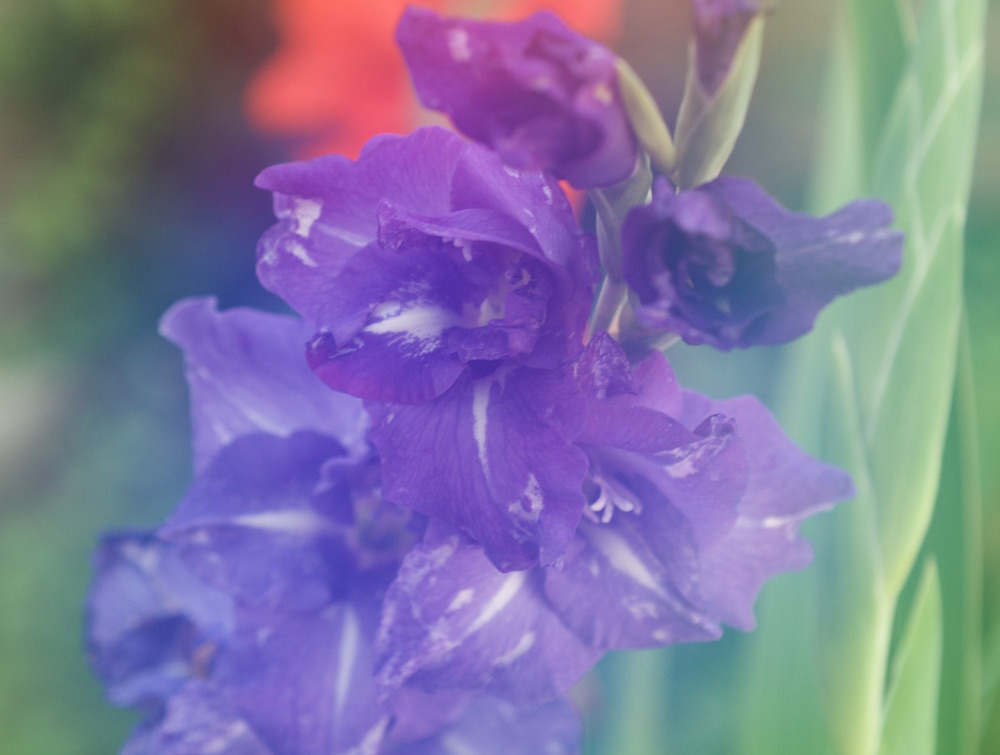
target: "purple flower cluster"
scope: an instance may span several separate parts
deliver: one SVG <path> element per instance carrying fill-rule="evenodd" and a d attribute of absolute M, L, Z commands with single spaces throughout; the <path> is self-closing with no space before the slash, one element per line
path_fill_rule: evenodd
<path fill-rule="evenodd" d="M 593 332 L 595 293 L 601 277 L 597 241 L 579 227 L 557 178 L 598 191 L 629 178 L 644 161 L 620 97 L 614 55 L 544 13 L 509 26 L 443 19 L 427 11 L 409 10 L 397 34 L 422 99 L 447 113 L 476 144 L 438 127 L 372 139 L 355 162 L 336 156 L 271 167 L 257 182 L 273 193 L 277 222 L 258 245 L 258 277 L 297 311 L 302 319 L 237 310 L 219 314 L 210 300 L 182 301 L 163 317 L 162 332 L 184 349 L 192 398 L 195 480 L 171 517 L 157 531 L 109 534 L 98 549 L 87 638 L 92 662 L 114 702 L 147 712 L 124 750 L 137 753 L 286 753 L 577 752 L 577 714 L 562 696 L 607 651 L 716 639 L 724 624 L 750 630 L 756 596 L 770 575 L 806 565 L 811 551 L 797 533 L 801 520 L 853 494 L 849 476 L 801 452 L 752 396 L 718 402 L 679 387 L 664 355 L 640 347 L 667 333 L 723 349 L 787 341 L 808 331 L 820 308 L 836 296 L 889 277 L 899 265 L 901 240 L 884 205 L 866 200 L 820 220 L 786 212 L 747 179 L 720 179 L 678 194 L 666 177 L 656 181 L 650 202 L 625 209 L 616 241 L 634 315 L 629 330 Z"/>

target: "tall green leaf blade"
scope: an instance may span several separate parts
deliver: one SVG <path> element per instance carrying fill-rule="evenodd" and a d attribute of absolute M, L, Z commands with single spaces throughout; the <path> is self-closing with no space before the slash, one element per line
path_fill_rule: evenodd
<path fill-rule="evenodd" d="M 898 225 L 907 232 L 906 261 L 898 279 L 858 301 L 844 330 L 857 374 L 859 409 L 863 418 L 864 439 L 876 496 L 880 543 L 889 593 L 896 596 L 907 578 L 930 518 L 940 471 L 940 462 L 952 394 L 961 306 L 962 238 L 978 119 L 982 72 L 983 0 L 929 0 L 924 7 L 919 33 L 882 137 L 872 190 L 896 208 Z"/>
<path fill-rule="evenodd" d="M 839 304 L 829 314 L 816 338 L 830 344 L 836 378 L 825 452 L 851 469 L 859 486 L 859 498 L 840 513 L 823 556 L 841 602 L 833 602 L 821 627 L 827 706 L 833 737 L 843 752 L 873 752 L 879 743 L 883 708 L 882 694 L 896 602 L 912 568 L 932 514 L 953 387 L 961 297 L 962 237 L 981 87 L 983 3 L 979 0 L 927 0 L 877 151 L 865 150 L 877 155 L 870 190 L 895 206 L 898 226 L 907 233 L 904 269 L 892 283 Z M 870 74 L 861 56 L 858 74 L 863 80 Z"/>
<path fill-rule="evenodd" d="M 865 187 L 868 172 L 862 123 L 861 78 L 858 73 L 858 61 L 852 53 L 851 37 L 846 30 L 848 24 L 843 6 L 838 6 L 831 43 L 831 59 L 828 69 L 819 139 L 824 148 L 819 151 L 811 188 L 811 208 L 817 212 L 828 212 L 859 194 Z M 815 342 L 819 344 L 817 339 L 807 339 L 799 345 Z"/>
<path fill-rule="evenodd" d="M 820 524 L 813 600 L 817 600 L 821 698 L 826 710 L 830 737 L 840 752 L 875 753 L 881 742 L 886 672 L 898 596 L 910 574 L 933 511 L 952 392 L 961 300 L 962 236 L 980 99 L 984 2 L 980 0 L 925 0 L 915 32 L 901 21 L 898 30 L 905 44 L 884 47 L 889 70 L 902 48 L 901 77 L 880 119 L 881 135 L 870 127 L 873 66 L 881 65 L 870 36 L 842 39 L 829 120 L 826 156 L 819 164 L 833 173 L 817 178 L 823 210 L 870 192 L 894 204 L 898 226 L 907 233 L 904 269 L 894 282 L 840 301 L 821 317 L 817 331 L 791 351 L 786 368 L 782 421 L 805 446 L 850 469 L 860 494 Z M 890 0 L 868 1 L 869 9 L 853 4 L 855 32 L 861 14 L 872 18 L 887 13 Z M 859 170 L 858 157 L 875 156 L 870 165 Z M 757 643 L 763 654 L 768 642 Z"/>
<path fill-rule="evenodd" d="M 891 632 L 893 601 L 887 594 L 879 545 L 875 484 L 863 440 L 863 422 L 857 390 L 857 368 L 843 332 L 837 329 L 830 336 L 831 364 L 830 418 L 825 439 L 829 454 L 852 472 L 857 492 L 856 499 L 838 508 L 817 542 L 817 599 L 823 603 L 817 632 L 824 702 L 831 735 L 840 753 L 875 753 L 880 735 L 885 666 Z"/>
<path fill-rule="evenodd" d="M 884 755 L 933 755 L 936 748 L 936 734 L 938 694 L 942 652 L 942 609 L 940 587 L 936 565 L 932 559 L 924 569 L 906 630 L 896 656 L 893 679 L 888 695 L 885 720 L 879 754 Z"/>
<path fill-rule="evenodd" d="M 865 156 L 870 159 L 881 132 L 906 62 L 907 49 L 914 39 L 913 9 L 908 0 L 885 2 L 869 0 L 850 0 L 846 5 L 846 15 L 853 44 L 853 60 L 864 75 L 858 79 L 859 89 L 860 127 L 864 136 L 863 143 L 868 149 Z"/>
<path fill-rule="evenodd" d="M 944 641 L 942 652 L 942 673 L 937 722 L 937 751 L 943 753 L 977 753 L 981 718 L 981 696 L 983 673 L 982 631 L 983 627 L 983 572 L 984 566 L 982 492 L 979 456 L 977 404 L 973 376 L 973 364 L 967 317 L 963 317 L 954 406 L 946 443 L 940 490 L 924 551 L 934 555 L 941 582 Z"/>

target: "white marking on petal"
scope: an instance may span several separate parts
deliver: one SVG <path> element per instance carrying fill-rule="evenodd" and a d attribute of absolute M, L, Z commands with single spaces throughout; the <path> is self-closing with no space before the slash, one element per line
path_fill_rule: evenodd
<path fill-rule="evenodd" d="M 765 528 L 777 528 L 781 527 L 792 526 L 815 514 L 831 509 L 834 505 L 829 502 L 824 502 L 816 505 L 801 509 L 795 512 L 782 516 L 768 516 L 760 520 L 760 525 Z M 736 525 L 737 527 L 748 528 L 754 527 L 751 522 L 741 518 Z"/>
<path fill-rule="evenodd" d="M 295 198 L 292 215 L 296 222 L 295 233 L 303 237 L 308 237 L 311 227 L 320 216 L 322 208 L 322 201 L 315 199 L 309 199 Z"/>
<path fill-rule="evenodd" d="M 683 479 L 699 471 L 693 462 L 697 455 L 693 454 L 684 458 L 679 462 L 665 466 L 665 470 L 673 479 Z"/>
<path fill-rule="evenodd" d="M 864 240 L 866 236 L 865 232 L 857 230 L 844 234 L 840 234 L 839 230 L 834 229 L 827 232 L 827 237 L 833 243 L 857 244 Z"/>
<path fill-rule="evenodd" d="M 372 311 L 372 317 L 378 320 L 383 320 L 398 315 L 402 310 L 402 304 L 397 301 L 386 301 L 378 304 Z"/>
<path fill-rule="evenodd" d="M 407 593 L 412 595 L 419 589 L 424 578 L 441 568 L 447 560 L 451 558 L 458 546 L 458 536 L 453 536 L 446 542 L 432 550 L 423 552 L 419 559 L 409 559 L 408 568 L 401 570 L 397 578 L 397 584 Z"/>
<path fill-rule="evenodd" d="M 357 247 L 363 247 L 372 242 L 373 239 L 369 236 L 354 233 L 338 227 L 325 224 L 321 224 L 317 229 L 317 231 Z"/>
<path fill-rule="evenodd" d="M 595 99 L 605 105 L 611 104 L 613 102 L 614 98 L 612 90 L 603 81 L 593 86 L 592 93 Z"/>
<path fill-rule="evenodd" d="M 508 512 L 514 516 L 520 519 L 532 522 L 537 522 L 541 512 L 544 507 L 544 498 L 542 490 L 537 480 L 533 474 L 529 472 L 528 481 L 523 493 L 530 507 L 526 510 L 521 500 L 515 501 L 508 506 Z"/>
<path fill-rule="evenodd" d="M 447 613 L 451 613 L 463 607 L 471 602 L 474 596 L 475 592 L 472 588 L 465 588 L 456 594 L 446 610 Z"/>
<path fill-rule="evenodd" d="M 468 45 L 469 39 L 468 32 L 460 28 L 454 28 L 447 31 L 447 43 L 450 55 L 455 61 L 462 62 L 470 60 L 472 56 Z"/>
<path fill-rule="evenodd" d="M 441 737 L 441 744 L 445 755 L 478 755 L 479 750 L 471 745 L 456 734 L 450 733 Z"/>
<path fill-rule="evenodd" d="M 249 732 L 249 727 L 245 721 L 241 720 L 236 720 L 223 732 L 219 735 L 203 745 L 202 752 L 206 755 L 213 755 L 216 753 L 221 753 L 228 749 L 230 745 Z"/>
<path fill-rule="evenodd" d="M 513 599 L 526 581 L 528 574 L 527 570 L 508 574 L 500 588 L 489 601 L 467 630 L 463 636 L 467 637 L 485 625 L 499 614 Z"/>
<path fill-rule="evenodd" d="M 351 673 L 358 654 L 359 629 L 357 619 L 352 609 L 346 609 L 344 613 L 341 631 L 340 644 L 337 659 L 337 672 L 335 684 L 334 713 L 335 720 L 341 720 L 343 708 L 351 693 Z"/>
<path fill-rule="evenodd" d="M 588 534 L 594 547 L 604 555 L 612 567 L 624 574 L 640 585 L 648 589 L 664 599 L 670 598 L 658 583 L 642 561 L 632 550 L 626 541 L 608 528 L 601 528 L 595 527 L 590 529 Z"/>
<path fill-rule="evenodd" d="M 308 251 L 302 244 L 295 240 L 289 240 L 286 250 L 308 267 L 312 267 L 314 268 L 318 266 L 315 260 L 310 256 Z"/>
<path fill-rule="evenodd" d="M 381 748 L 381 745 L 385 735 L 385 731 L 390 721 L 389 716 L 384 716 L 366 733 L 356 748 L 348 751 L 348 755 L 377 755 Z"/>
<path fill-rule="evenodd" d="M 201 528 L 198 529 L 190 536 L 189 541 L 194 545 L 202 547 L 208 546 L 211 542 L 211 538 L 207 530 Z"/>
<path fill-rule="evenodd" d="M 471 263 L 472 257 L 471 241 L 465 239 L 455 238 L 452 242 L 461 252 L 464 260 Z"/>
<path fill-rule="evenodd" d="M 534 631 L 527 631 L 520 639 L 517 645 L 511 650 L 496 661 L 495 665 L 500 666 L 508 666 L 526 653 L 533 647 L 536 637 Z"/>
<path fill-rule="evenodd" d="M 457 319 L 454 314 L 442 308 L 434 306 L 415 306 L 401 311 L 397 310 L 392 314 L 367 325 L 362 331 L 377 334 L 400 334 L 405 336 L 407 340 L 436 341 L 440 336 L 443 330 L 456 324 Z"/>
<path fill-rule="evenodd" d="M 488 483 L 490 479 L 489 462 L 487 451 L 487 434 L 488 404 L 493 380 L 487 378 L 474 384 L 472 405 L 473 421 L 473 434 L 475 441 L 479 460 Z"/>
<path fill-rule="evenodd" d="M 267 511 L 237 516 L 232 520 L 233 524 L 240 526 L 290 534 L 308 536 L 337 531 L 335 527 L 326 519 L 310 511 L 281 510 L 283 511 Z"/>
<path fill-rule="evenodd" d="M 122 554 L 125 558 L 138 566 L 140 570 L 150 573 L 154 572 L 158 567 L 160 560 L 160 555 L 157 549 L 147 548 L 132 542 L 127 542 L 122 549 Z"/>
<path fill-rule="evenodd" d="M 544 498 L 542 490 L 535 476 L 531 473 L 528 474 L 528 482 L 524 492 L 530 504 L 530 511 L 537 516 L 544 506 Z"/>
<path fill-rule="evenodd" d="M 633 619 L 640 621 L 644 619 L 657 618 L 659 614 L 659 610 L 655 604 L 649 601 L 635 601 L 627 600 L 622 603 Z"/>

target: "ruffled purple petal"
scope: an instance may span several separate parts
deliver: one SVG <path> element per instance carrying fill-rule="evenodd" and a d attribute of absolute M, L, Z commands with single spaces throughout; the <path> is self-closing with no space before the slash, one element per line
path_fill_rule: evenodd
<path fill-rule="evenodd" d="M 545 595 L 560 618 L 581 639 L 601 649 L 635 649 L 677 643 L 717 639 L 722 633 L 717 620 L 702 609 L 697 600 L 699 573 L 698 555 L 688 523 L 665 499 L 646 499 L 641 518 L 619 515 L 613 525 L 584 523 L 559 567 L 545 570 Z"/>
<path fill-rule="evenodd" d="M 619 94 L 614 54 L 605 47 L 570 30 L 552 13 L 538 13 L 518 23 L 496 23 L 444 18 L 426 9 L 410 8 L 404 13 L 397 30 L 397 39 L 411 72 L 417 94 L 425 106 L 448 113 L 460 131 L 498 151 L 502 159 L 513 167 L 549 170 L 579 188 L 609 185 L 628 177 L 634 166 L 638 147 Z"/>
<path fill-rule="evenodd" d="M 269 747 L 263 742 L 225 694 L 219 692 L 213 685 L 195 680 L 189 682 L 168 700 L 163 715 L 153 723 L 141 724 L 124 746 L 120 755 L 191 755 L 195 753 L 216 753 L 220 755 L 276 755 L 277 751 Z"/>
<path fill-rule="evenodd" d="M 440 527 L 407 556 L 385 600 L 376 644 L 378 659 L 377 681 L 387 692 L 406 682 L 431 689 L 452 687 L 483 690 L 521 704 L 545 701 L 563 693 L 598 660 L 602 652 L 585 645 L 559 621 L 541 594 L 540 570 L 500 573 L 478 547 Z"/>
<path fill-rule="evenodd" d="M 588 456 L 590 466 L 583 486 L 588 502 L 585 519 L 563 557 L 544 572 L 546 598 L 567 625 L 582 639 L 600 648 L 635 648 L 716 638 L 723 622 L 744 629 L 753 627 L 752 606 L 763 583 L 772 575 L 806 565 L 810 549 L 796 534 L 801 520 L 852 494 L 850 480 L 844 472 L 812 459 L 786 438 L 765 408 L 751 396 L 719 402 L 689 391 L 681 391 L 663 355 L 655 352 L 630 374 L 619 345 L 600 335 L 589 343 L 574 371 L 586 399 L 587 417 L 576 441 Z"/>
<path fill-rule="evenodd" d="M 349 531 L 353 522 L 351 497 L 346 486 L 327 495 L 319 475 L 325 464 L 343 453 L 335 441 L 309 433 L 299 433 L 286 439 L 262 435 L 245 437 L 225 448 L 193 485 L 161 531 L 162 536 L 176 543 L 187 564 L 202 580 L 241 601 L 283 610 L 313 608 L 343 597 L 352 574 L 348 568 L 354 561 Z M 322 498 L 322 511 L 313 502 Z"/>
<path fill-rule="evenodd" d="M 643 446 L 637 450 L 633 435 L 625 436 L 631 449 L 609 445 L 586 446 L 592 464 L 587 483 L 590 500 L 590 521 L 582 523 L 577 537 L 558 568 L 546 571 L 546 594 L 566 624 L 587 641 L 601 648 L 633 648 L 712 639 L 720 635 L 719 617 L 709 610 L 701 596 L 701 550 L 720 541 L 732 528 L 747 479 L 746 459 L 731 422 L 717 414 L 700 423 L 683 445 L 676 445 L 677 435 L 666 435 L 665 447 Z M 624 424 L 635 418 L 626 411 L 619 416 Z M 661 436 L 651 422 L 652 437 Z"/>
<path fill-rule="evenodd" d="M 881 282 L 898 272 L 902 250 L 903 234 L 886 229 L 893 219 L 889 207 L 875 200 L 859 200 L 822 219 L 785 211 L 749 179 L 724 177 L 677 195 L 666 180 L 656 182 L 652 204 L 631 211 L 622 230 L 624 276 L 639 298 L 636 316 L 646 327 L 678 333 L 688 344 L 708 343 L 722 350 L 787 342 L 809 331 L 819 311 L 834 298 L 857 288 Z"/>
<path fill-rule="evenodd" d="M 705 412 L 723 412 L 733 417 L 747 456 L 749 477 L 746 490 L 738 506 L 738 518 L 729 532 L 710 546 L 701 549 L 702 580 L 701 589 L 706 603 L 725 623 L 749 631 L 755 624 L 752 608 L 759 591 L 766 580 L 777 573 L 804 568 L 811 561 L 811 548 L 798 536 L 798 527 L 804 519 L 855 495 L 850 476 L 843 471 L 814 459 L 797 447 L 783 432 L 765 407 L 749 396 L 718 402 L 685 390 L 685 417 L 697 416 Z"/>
<path fill-rule="evenodd" d="M 281 221 L 262 238 L 258 252 L 258 275 L 265 286 L 280 295 L 320 329 L 309 345 L 308 362 L 328 386 L 362 398 L 397 403 L 421 403 L 444 393 L 473 362 L 509 359 L 528 366 L 555 368 L 579 354 L 596 276 L 596 250 L 593 239 L 581 232 L 558 185 L 538 173 L 521 174 L 504 168 L 493 154 L 442 129 L 428 128 L 406 137 L 381 137 L 370 142 L 356 163 L 332 158 L 279 166 L 261 173 L 257 184 L 275 192 L 275 209 Z"/>
<path fill-rule="evenodd" d="M 302 430 L 312 430 L 337 439 L 348 449 L 361 452 L 368 421 L 357 399 L 328 391 L 310 371 L 301 351 L 314 330 L 300 320 L 243 309 L 217 313 L 215 299 L 205 298 L 179 301 L 161 319 L 160 332 L 184 350 L 191 396 L 195 471 L 202 471 L 220 449 L 240 436 L 257 432 L 283 436 Z"/>
<path fill-rule="evenodd" d="M 388 714 L 376 700 L 370 640 L 374 630 L 350 603 L 338 603 L 317 611 L 279 613 L 256 610 L 242 610 L 237 630 L 220 653 L 213 670 L 213 681 L 230 696 L 235 706 L 276 754 L 374 752 L 388 724 Z"/>
<path fill-rule="evenodd" d="M 489 558 L 503 571 L 553 562 L 571 540 L 584 505 L 581 484 L 588 465 L 584 454 L 570 442 L 579 430 L 583 416 L 575 382 L 567 370 L 499 369 L 475 380 L 465 377 L 437 400 L 416 406 L 368 404 L 373 421 L 372 439 L 383 460 L 383 495 L 390 501 L 451 524 L 483 546 Z"/>
<path fill-rule="evenodd" d="M 201 672 L 200 661 L 233 630 L 233 603 L 229 596 L 200 582 L 186 567 L 173 547 L 149 533 L 117 533 L 105 536 L 95 557 L 95 576 L 87 606 L 87 645 L 91 665 L 107 687 L 109 698 L 117 705 L 138 705 L 154 708 L 178 689 L 190 678 Z"/>
<path fill-rule="evenodd" d="M 451 211 L 451 176 L 469 145 L 442 129 L 422 129 L 405 138 L 391 135 L 379 135 L 368 142 L 355 162 L 337 155 L 273 166 L 260 173 L 255 184 L 274 193 L 274 210 L 279 222 L 263 236 L 259 244 L 257 272 L 263 286 L 279 295 L 311 322 L 328 328 L 341 340 L 362 327 L 372 308 L 370 302 L 388 285 L 377 279 L 359 292 L 357 279 L 344 286 L 338 278 L 348 262 L 357 256 L 361 268 L 369 247 L 378 237 L 377 207 L 384 201 L 422 215 L 441 216 Z"/>

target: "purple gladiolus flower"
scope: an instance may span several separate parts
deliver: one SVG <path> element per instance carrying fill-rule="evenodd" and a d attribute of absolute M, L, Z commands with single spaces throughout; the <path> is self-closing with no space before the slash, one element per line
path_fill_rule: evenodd
<path fill-rule="evenodd" d="M 256 183 L 273 193 L 277 222 L 258 243 L 257 272 L 261 283 L 298 311 L 302 318 L 235 310 L 219 314 L 212 299 L 180 301 L 161 320 L 161 332 L 182 347 L 191 394 L 195 478 L 173 513 L 154 531 L 112 533 L 98 548 L 87 619 L 89 660 L 115 702 L 144 712 L 124 753 L 264 755 L 323 753 L 400 755 L 445 752 L 568 754 L 579 751 L 579 717 L 562 696 L 607 652 L 717 639 L 726 625 L 749 631 L 757 595 L 768 577 L 807 565 L 812 551 L 798 533 L 802 520 L 854 494 L 850 476 L 807 455 L 786 437 L 765 407 L 750 395 L 718 402 L 680 387 L 663 353 L 642 351 L 666 332 L 723 349 L 788 342 L 808 331 L 822 308 L 838 295 L 891 278 L 901 264 L 902 238 L 881 201 L 857 201 L 822 219 L 787 212 L 748 179 L 722 178 L 677 194 L 667 178 L 656 180 L 649 203 L 650 174 L 623 106 L 615 55 L 543 12 L 514 25 L 448 19 L 412 8 L 404 14 L 396 33 L 423 103 L 448 113 L 474 144 L 441 127 L 374 137 L 355 161 L 335 156 L 267 168 Z M 688 82 L 676 149 L 648 93 L 623 66 L 624 90 L 652 162 L 688 186 L 718 172 L 720 122 L 734 139 L 739 121 L 718 93 L 744 97 L 756 68 L 762 0 L 694 0 L 696 69 Z M 599 269 L 596 238 L 580 229 L 557 177 L 584 189 L 626 183 L 598 193 L 605 286 L 594 302 Z M 736 55 L 747 65 L 735 90 L 723 85 Z"/>
<path fill-rule="evenodd" d="M 322 485 L 321 468 L 340 453 L 336 443 L 312 434 L 296 434 L 285 439 L 260 434 L 242 437 L 223 449 L 196 482 L 167 527 L 146 536 L 115 536 L 104 545 L 90 605 L 90 646 L 95 669 L 117 692 L 117 702 L 143 705 L 150 716 L 135 734 L 134 751 L 181 752 L 195 742 L 217 741 L 219 752 L 332 752 L 344 752 L 367 741 L 379 742 L 390 714 L 376 699 L 369 642 L 378 614 L 378 591 L 385 588 L 395 570 L 378 563 L 373 569 L 362 568 L 366 549 L 352 541 L 354 525 L 343 522 L 352 507 L 349 492 Z M 217 494 L 221 503 L 217 512 L 211 506 Z"/>
<path fill-rule="evenodd" d="M 167 524 L 156 533 L 115 535 L 107 538 L 98 555 L 97 573 L 89 605 L 89 643 L 93 665 L 117 703 L 142 706 L 149 714 L 125 751 L 178 753 L 211 746 L 222 752 L 340 752 L 382 738 L 392 710 L 376 700 L 369 638 L 377 627 L 380 597 L 419 529 L 408 514 L 377 498 L 378 468 L 365 454 L 358 430 L 365 426 L 359 400 L 332 394 L 312 373 L 296 346 L 308 333 L 299 320 L 239 310 L 218 314 L 210 300 L 190 300 L 177 305 L 163 318 L 162 330 L 183 344 L 191 386 L 197 473 L 193 485 Z"/>
<path fill-rule="evenodd" d="M 724 177 L 678 195 L 664 178 L 655 183 L 652 204 L 630 211 L 622 230 L 624 279 L 638 295 L 637 318 L 648 328 L 675 332 L 690 344 L 708 343 L 720 349 L 784 343 L 809 332 L 820 309 L 837 296 L 888 279 L 900 269 L 903 235 L 887 228 L 893 218 L 889 206 L 876 200 L 857 200 L 823 219 L 787 212 L 749 179 Z"/>
<path fill-rule="evenodd" d="M 427 128 L 406 137 L 383 136 L 371 140 L 356 163 L 337 156 L 273 167 L 260 174 L 258 185 L 273 191 L 279 223 L 261 239 L 257 272 L 264 286 L 280 295 L 320 330 L 308 347 L 308 361 L 329 386 L 359 397 L 397 403 L 421 403 L 443 394 L 474 363 L 507 361 L 531 367 L 554 368 L 574 358 L 582 347 L 582 335 L 593 292 L 597 266 L 594 240 L 578 229 L 568 202 L 557 184 L 539 172 L 519 172 L 502 166 L 493 154 L 443 129 Z"/>
<path fill-rule="evenodd" d="M 716 92 L 729 73 L 734 55 L 752 19 L 763 10 L 763 0 L 693 0 L 693 17 L 695 36 L 695 63 L 699 80 L 704 91 L 709 94 Z"/>
<path fill-rule="evenodd" d="M 618 86 L 614 54 L 600 44 L 568 29 L 554 14 L 542 12 L 516 23 L 484 22 L 444 18 L 426 9 L 410 8 L 403 14 L 396 37 L 409 67 L 417 93 L 425 106 L 448 113 L 460 131 L 494 149 L 511 167 L 549 170 L 580 189 L 613 184 L 626 178 L 634 169 L 638 146 L 625 112 Z"/>
<path fill-rule="evenodd" d="M 577 753 L 581 731 L 577 714 L 564 700 L 555 699 L 539 707 L 521 708 L 497 698 L 473 692 L 427 692 L 404 686 L 380 701 L 374 681 L 371 640 L 383 576 L 376 584 L 353 573 L 326 574 L 354 586 L 350 598 L 304 608 L 249 602 L 201 582 L 188 568 L 177 547 L 154 534 L 124 533 L 107 537 L 98 554 L 98 573 L 89 604 L 91 659 L 115 703 L 142 707 L 147 713 L 122 750 L 133 755 L 183 755 L 210 751 L 238 755 L 298 755 L 302 753 L 431 753 L 459 743 L 475 753 Z M 249 555 L 229 550 L 213 532 L 215 565 L 234 574 L 251 567 Z M 254 523 L 249 516 L 226 523 L 231 530 L 268 528 L 261 517 Z M 267 546 L 256 553 L 271 560 Z"/>
<path fill-rule="evenodd" d="M 456 684 L 483 688 L 517 702 L 535 701 L 563 692 L 607 650 L 717 639 L 723 623 L 747 630 L 753 627 L 753 602 L 767 577 L 807 565 L 811 549 L 796 535 L 800 521 L 853 494 L 849 475 L 809 457 L 786 438 L 765 408 L 751 396 L 719 402 L 680 389 L 664 357 L 656 352 L 632 371 L 620 347 L 605 334 L 591 341 L 576 366 L 579 399 L 586 407 L 586 418 L 574 442 L 590 462 L 584 483 L 588 504 L 585 517 L 562 555 L 550 565 L 511 573 L 499 572 L 480 547 L 443 525 L 431 524 L 421 544 L 406 556 L 398 576 L 388 592 L 376 644 L 378 679 L 383 695 L 406 683 L 433 689 Z"/>
<path fill-rule="evenodd" d="M 446 741 L 463 741 L 475 751 L 494 752 L 497 722 L 524 717 L 525 724 L 511 727 L 505 740 L 514 750 L 576 752 L 580 733 L 575 713 L 561 700 L 532 711 L 514 710 L 509 703 L 469 692 L 425 692 L 405 686 L 380 699 L 375 683 L 372 645 L 384 596 L 403 558 L 424 527 L 422 520 L 380 498 L 378 464 L 358 437 L 359 401 L 332 393 L 314 376 L 297 348 L 306 332 L 299 320 L 239 310 L 218 314 L 209 299 L 178 303 L 163 319 L 162 330 L 183 344 L 191 386 L 195 438 L 201 440 L 196 479 L 167 523 L 154 533 L 118 533 L 106 537 L 97 555 L 95 580 L 88 605 L 88 643 L 92 664 L 117 704 L 141 707 L 147 715 L 124 748 L 127 753 L 225 752 L 270 754 L 431 751 Z"/>

